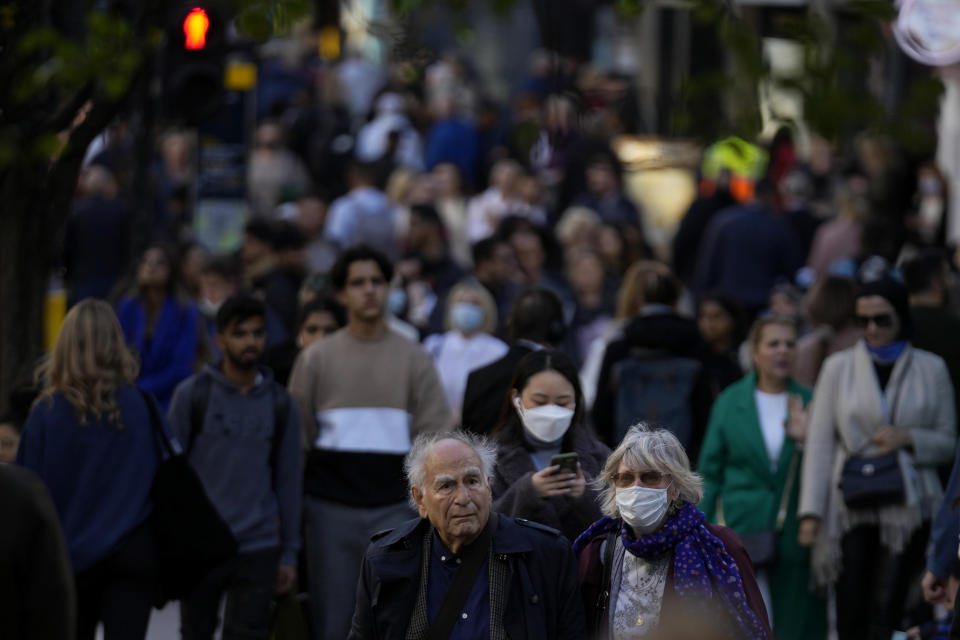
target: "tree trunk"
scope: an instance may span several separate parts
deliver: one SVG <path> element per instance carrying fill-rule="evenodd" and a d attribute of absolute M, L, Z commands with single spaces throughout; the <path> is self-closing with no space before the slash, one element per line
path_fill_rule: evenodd
<path fill-rule="evenodd" d="M 30 159 L 30 150 L 24 150 L 24 159 L 0 172 L 0 307 L 0 412 L 7 410 L 10 393 L 16 385 L 29 381 L 43 351 L 43 312 L 52 260 L 58 248 L 63 227 L 69 214 L 77 178 L 86 149 L 95 136 L 105 129 L 118 110 L 123 98 L 113 101 L 94 102 L 83 122 L 70 131 L 67 145 L 57 158 Z"/>
<path fill-rule="evenodd" d="M 4 173 L 0 187 L 0 196 L 4 213 L 0 218 L 0 252 L 3 267 L 0 271 L 0 380 L 0 411 L 6 411 L 10 391 L 18 384 L 29 380 L 33 369 L 42 353 L 43 309 L 50 266 L 50 254 L 54 239 L 59 232 L 59 225 L 52 224 L 47 203 L 52 199 L 40 189 L 45 181 L 39 171 L 18 165 Z"/>

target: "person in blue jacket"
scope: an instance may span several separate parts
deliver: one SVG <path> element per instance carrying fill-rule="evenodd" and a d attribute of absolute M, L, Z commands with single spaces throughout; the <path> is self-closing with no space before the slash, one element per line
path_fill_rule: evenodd
<path fill-rule="evenodd" d="M 24 426 L 16 461 L 39 475 L 49 491 L 62 527 L 76 586 L 77 602 L 77 640 L 94 640 L 97 624 L 103 622 L 105 640 L 141 640 L 145 637 L 156 584 L 156 546 L 148 519 L 154 509 L 149 495 L 158 464 L 159 446 L 153 437 L 149 405 L 154 400 L 133 386 L 139 370 L 134 356 L 125 345 L 121 328 L 109 303 L 88 298 L 75 305 L 67 315 L 53 351 L 37 372 L 44 386 Z M 161 419 L 161 428 L 169 438 L 169 429 Z"/>
<path fill-rule="evenodd" d="M 950 633 L 950 638 L 960 637 L 960 624 L 956 612 L 960 605 L 960 597 L 951 602 L 948 583 L 957 566 L 960 552 L 960 489 L 960 450 L 958 450 L 940 506 L 932 524 L 928 549 L 926 568 L 921 584 L 924 598 L 932 604 L 941 604 L 954 607 L 954 621 Z"/>
<path fill-rule="evenodd" d="M 117 308 L 117 314 L 127 342 L 140 358 L 140 375 L 137 382 L 140 387 L 152 393 L 166 412 L 176 386 L 193 373 L 201 332 L 200 316 L 196 304 L 180 296 L 176 262 L 170 251 L 160 245 L 152 246 L 145 251 L 138 266 L 136 291 L 120 299 Z"/>

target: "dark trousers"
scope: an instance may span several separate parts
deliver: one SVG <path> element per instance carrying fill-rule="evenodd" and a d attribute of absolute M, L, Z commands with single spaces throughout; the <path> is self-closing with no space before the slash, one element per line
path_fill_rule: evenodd
<path fill-rule="evenodd" d="M 904 614 L 917 599 L 913 593 L 918 587 L 924 565 L 924 547 L 929 535 L 929 523 L 925 523 L 913 535 L 901 554 L 893 554 L 881 544 L 879 528 L 874 525 L 863 525 L 852 528 L 842 539 L 843 567 L 836 586 L 837 608 L 837 632 L 840 640 L 889 640 L 893 631 L 905 629 Z"/>
<path fill-rule="evenodd" d="M 949 640 L 960 640 L 960 593 L 955 598 L 952 621 L 948 636 Z"/>
<path fill-rule="evenodd" d="M 145 637 L 156 588 L 156 547 L 151 527 L 147 523 L 132 532 L 111 556 L 75 577 L 77 596 L 77 640 L 93 640 L 98 622 L 102 622 L 104 627 L 104 640 L 141 640 Z"/>
<path fill-rule="evenodd" d="M 275 590 L 279 553 L 277 547 L 240 554 L 217 568 L 204 578 L 189 597 L 181 601 L 181 634 L 183 640 L 210 640 L 216 630 L 221 596 L 226 595 L 222 640 L 256 639 L 267 640 L 271 619 L 271 604 Z"/>

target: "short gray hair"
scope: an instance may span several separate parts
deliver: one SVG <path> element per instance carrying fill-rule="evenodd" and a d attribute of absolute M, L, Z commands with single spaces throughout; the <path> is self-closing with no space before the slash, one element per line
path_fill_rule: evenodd
<path fill-rule="evenodd" d="M 674 486 L 679 490 L 679 499 L 697 505 L 703 497 L 703 480 L 699 475 L 691 470 L 688 457 L 682 445 L 675 435 L 668 430 L 652 428 L 641 422 L 629 428 L 621 443 L 609 456 L 602 472 L 592 483 L 600 492 L 599 500 L 603 514 L 613 517 L 619 517 L 615 497 L 616 489 L 614 480 L 621 462 L 625 460 L 628 466 L 641 470 L 653 470 L 670 476 Z"/>
<path fill-rule="evenodd" d="M 404 469 L 408 484 L 408 490 L 417 487 L 423 490 L 426 482 L 424 470 L 424 463 L 433 445 L 442 440 L 453 440 L 463 443 L 472 449 L 480 459 L 484 476 L 489 480 L 493 478 L 497 456 L 497 447 L 485 437 L 461 430 L 454 431 L 422 433 L 416 437 L 404 460 Z M 410 491 L 408 499 L 415 511 L 417 506 Z"/>

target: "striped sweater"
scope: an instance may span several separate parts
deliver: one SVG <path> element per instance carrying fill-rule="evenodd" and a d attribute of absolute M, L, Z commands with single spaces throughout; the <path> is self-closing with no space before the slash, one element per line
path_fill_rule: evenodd
<path fill-rule="evenodd" d="M 406 499 L 407 491 L 402 468 L 403 459 L 416 435 L 422 432 L 442 430 L 451 427 L 452 417 L 432 360 L 422 347 L 391 331 L 375 339 L 359 339 L 343 329 L 308 347 L 298 358 L 290 377 L 289 389 L 300 410 L 304 448 L 308 453 L 305 471 L 305 489 L 308 495 L 352 506 L 368 507 L 392 504 Z"/>

